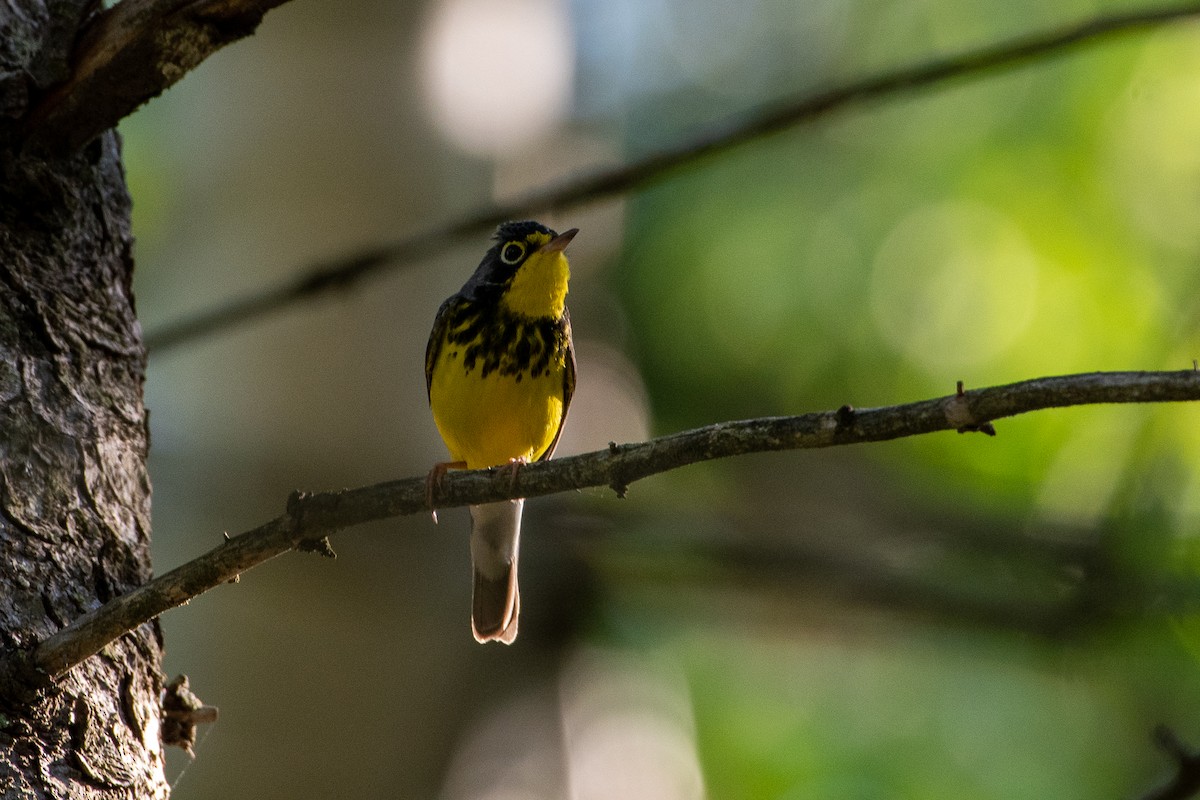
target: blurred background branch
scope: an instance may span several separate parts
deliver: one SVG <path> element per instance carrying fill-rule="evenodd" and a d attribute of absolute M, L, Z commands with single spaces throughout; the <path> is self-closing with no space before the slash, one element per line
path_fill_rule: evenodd
<path fill-rule="evenodd" d="M 147 349 L 158 354 L 193 339 L 221 332 L 293 304 L 333 291 L 349 288 L 366 277 L 428 257 L 455 245 L 462 236 L 480 233 L 502 221 L 569 209 L 589 202 L 649 186 L 679 168 L 859 103 L 907 93 L 955 79 L 976 76 L 1058 54 L 1072 48 L 1200 14 L 1200 3 L 1187 3 L 1099 15 L 1047 32 L 1019 36 L 1006 41 L 888 71 L 837 87 L 803 94 L 715 126 L 673 148 L 666 149 L 619 167 L 604 169 L 535 190 L 515 200 L 482 208 L 450 221 L 428 227 L 392 243 L 368 249 L 302 270 L 300 277 L 272 289 L 257 292 L 178 321 L 166 323 L 147 333 Z"/>
<path fill-rule="evenodd" d="M 1174 761 L 1176 771 L 1171 780 L 1142 796 L 1141 800 L 1186 800 L 1200 794 L 1200 755 L 1179 738 L 1169 726 L 1161 725 L 1155 729 L 1154 737 L 1161 750 Z"/>

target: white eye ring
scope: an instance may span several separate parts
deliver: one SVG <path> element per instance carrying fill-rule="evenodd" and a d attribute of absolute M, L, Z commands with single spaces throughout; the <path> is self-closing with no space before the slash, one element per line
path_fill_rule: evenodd
<path fill-rule="evenodd" d="M 500 258 L 502 262 L 508 265 L 513 265 L 517 263 L 524 257 L 526 251 L 525 244 L 518 242 L 507 242 L 501 249 L 500 254 Z"/>

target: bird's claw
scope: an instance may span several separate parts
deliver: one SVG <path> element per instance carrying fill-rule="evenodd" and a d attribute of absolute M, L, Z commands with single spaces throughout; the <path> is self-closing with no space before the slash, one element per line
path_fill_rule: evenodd
<path fill-rule="evenodd" d="M 529 464 L 529 459 L 523 456 L 509 459 L 508 463 L 501 468 L 501 469 L 510 471 L 509 490 L 513 492 L 516 488 L 518 474 L 522 466 Z"/>
<path fill-rule="evenodd" d="M 437 523 L 437 511 L 434 505 L 434 495 L 436 491 L 440 491 L 441 485 L 445 475 L 451 469 L 461 469 L 466 468 L 466 464 L 463 460 L 453 462 L 439 462 L 432 467 L 427 475 L 425 483 L 425 495 L 426 505 L 430 509 L 433 522 Z"/>

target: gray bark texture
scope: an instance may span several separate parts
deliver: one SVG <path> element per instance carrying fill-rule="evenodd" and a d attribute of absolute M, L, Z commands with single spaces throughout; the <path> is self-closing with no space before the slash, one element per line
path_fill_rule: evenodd
<path fill-rule="evenodd" d="M 21 124 L 32 102 L 68 74 L 70 52 L 82 22 L 96 9 L 89 0 L 8 0 L 0 5 L 0 659 L 11 661 L 75 618 L 150 578 L 150 487 L 145 465 L 149 437 L 142 395 L 145 357 L 130 286 L 132 271 L 131 201 L 126 189 L 116 132 L 107 131 L 73 154 L 51 157 L 21 151 Z M 4 798 L 166 798 L 161 727 L 161 639 L 156 623 L 147 623 L 118 639 L 52 683 L 28 675 L 0 677 L 0 795 Z"/>

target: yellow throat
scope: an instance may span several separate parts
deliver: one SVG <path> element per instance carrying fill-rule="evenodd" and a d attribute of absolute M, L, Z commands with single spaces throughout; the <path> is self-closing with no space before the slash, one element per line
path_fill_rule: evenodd
<path fill-rule="evenodd" d="M 570 276 L 567 258 L 560 249 L 552 252 L 534 251 L 518 270 L 509 288 L 501 298 L 501 302 L 508 310 L 529 318 L 558 318 L 563 314 Z M 549 234 L 536 234 L 530 237 L 530 245 L 540 247 L 550 241 Z"/>

